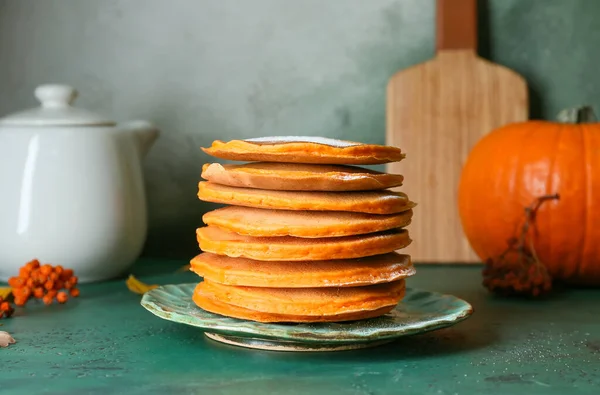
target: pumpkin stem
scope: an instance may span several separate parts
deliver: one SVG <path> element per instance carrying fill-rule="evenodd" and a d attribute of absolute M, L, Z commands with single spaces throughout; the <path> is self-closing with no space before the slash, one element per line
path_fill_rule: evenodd
<path fill-rule="evenodd" d="M 593 110 L 591 106 L 586 105 L 578 107 L 565 109 L 560 112 L 557 117 L 557 120 L 562 123 L 569 123 L 573 124 L 586 123 L 596 122 L 596 118 Z"/>

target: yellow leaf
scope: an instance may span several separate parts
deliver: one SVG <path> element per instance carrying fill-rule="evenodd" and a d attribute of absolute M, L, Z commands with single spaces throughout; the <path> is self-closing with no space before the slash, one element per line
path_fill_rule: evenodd
<path fill-rule="evenodd" d="M 10 296 L 12 292 L 12 288 L 8 287 L 0 287 L 0 298 L 5 299 L 6 299 Z"/>
<path fill-rule="evenodd" d="M 135 293 L 139 294 L 143 294 L 149 291 L 150 290 L 158 287 L 158 285 L 150 285 L 142 282 L 132 275 L 130 275 L 126 282 L 126 284 L 129 290 Z"/>
<path fill-rule="evenodd" d="M 181 267 L 176 271 L 178 272 L 184 272 L 190 270 L 191 266 L 191 265 L 187 264 L 189 265 L 185 265 Z"/>

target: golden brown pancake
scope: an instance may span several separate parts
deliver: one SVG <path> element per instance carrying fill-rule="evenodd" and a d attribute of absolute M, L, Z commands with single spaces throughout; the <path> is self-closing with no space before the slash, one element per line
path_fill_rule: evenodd
<path fill-rule="evenodd" d="M 306 315 L 302 316 L 298 315 L 290 315 L 267 313 L 260 312 L 226 304 L 207 295 L 201 295 L 195 292 L 192 297 L 197 306 L 209 312 L 229 317 L 266 323 L 280 322 L 287 323 L 305 323 L 328 322 L 338 322 L 360 320 L 374 318 L 386 314 L 392 310 L 395 306 L 387 306 L 376 310 L 351 313 L 342 313 L 337 315 L 323 316 Z"/>
<path fill-rule="evenodd" d="M 243 235 L 262 237 L 281 236 L 290 236 L 310 238 L 327 237 L 337 237 L 370 233 L 409 226 L 414 212 L 409 210 L 396 214 L 389 214 L 385 215 L 350 212 L 328 211 L 305 211 L 275 210 L 236 206 L 228 206 L 205 213 L 202 219 L 207 225 L 216 227 Z"/>
<path fill-rule="evenodd" d="M 405 193 L 386 191 L 327 192 L 277 191 L 226 186 L 202 180 L 198 185 L 198 199 L 216 203 L 252 207 L 287 210 L 336 211 L 343 211 L 360 212 L 376 214 L 391 214 L 406 211 L 414 207 L 415 203 L 411 202 Z"/>
<path fill-rule="evenodd" d="M 243 161 L 256 161 L 302 163 L 327 164 L 355 164 L 359 165 L 380 164 L 401 161 L 405 156 L 398 147 L 365 144 L 356 142 L 319 137 L 305 136 L 277 136 L 242 140 L 233 140 L 226 142 L 215 140 L 209 148 L 201 148 L 205 153 L 223 159 Z"/>
<path fill-rule="evenodd" d="M 323 287 L 362 286 L 395 281 L 412 276 L 416 272 L 409 255 L 403 255 L 393 252 L 364 258 L 315 261 L 300 261 L 296 262 L 282 261 L 258 261 L 245 258 L 234 258 L 208 253 L 201 253 L 192 259 L 190 270 L 209 281 L 226 285 L 260 287 L 303 288 Z"/>
<path fill-rule="evenodd" d="M 359 258 L 369 256 L 391 252 L 408 246 L 411 240 L 406 229 L 391 230 L 363 235 L 326 238 L 300 238 L 288 236 L 272 237 L 254 237 L 241 235 L 210 226 L 197 229 L 197 239 L 201 250 L 220 255 L 226 255 L 232 257 L 243 257 L 256 260 L 267 261 L 298 261 Z"/>
<path fill-rule="evenodd" d="M 272 190 L 303 191 L 347 191 L 378 190 L 401 186 L 403 181 L 403 175 L 389 174 L 353 166 L 262 162 L 257 162 L 239 165 L 212 163 L 203 165 L 202 177 L 207 180 L 218 184 L 231 186 Z"/>
<path fill-rule="evenodd" d="M 405 289 L 405 281 L 401 280 L 389 283 L 358 287 L 332 288 L 267 288 L 232 286 L 215 283 L 205 280 L 198 284 L 193 295 L 193 301 L 200 307 L 209 310 L 221 306 L 221 311 L 212 311 L 221 314 L 228 315 L 242 311 L 250 315 L 254 312 L 261 313 L 255 316 L 235 317 L 255 320 L 268 318 L 265 314 L 273 315 L 271 319 L 293 322 L 294 318 L 312 322 L 325 321 L 336 321 L 372 317 L 373 312 L 387 308 L 391 310 L 404 297 Z M 350 314 L 352 318 L 343 317 Z M 203 303 L 208 299 L 210 303 Z"/>

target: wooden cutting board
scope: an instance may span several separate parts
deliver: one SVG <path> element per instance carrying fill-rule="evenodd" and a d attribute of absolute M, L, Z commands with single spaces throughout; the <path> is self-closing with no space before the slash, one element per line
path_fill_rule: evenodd
<path fill-rule="evenodd" d="M 388 165 L 387 171 L 403 174 L 405 178 L 404 185 L 397 189 L 407 193 L 410 198 L 418 203 L 409 229 L 413 243 L 402 252 L 411 254 L 414 261 L 440 263 L 461 262 L 468 263 L 481 262 L 470 247 L 463 233 L 457 207 L 457 189 L 462 167 L 472 146 L 484 135 L 496 128 L 511 122 L 526 120 L 528 116 L 528 94 L 525 80 L 512 70 L 477 56 L 477 19 L 476 0 L 437 0 L 436 54 L 433 59 L 401 71 L 392 76 L 387 86 L 386 131 L 386 143 L 401 148 L 407 155 L 403 161 Z"/>

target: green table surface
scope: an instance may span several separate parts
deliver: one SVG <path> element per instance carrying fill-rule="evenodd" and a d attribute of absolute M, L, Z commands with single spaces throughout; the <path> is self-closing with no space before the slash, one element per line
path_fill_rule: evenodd
<path fill-rule="evenodd" d="M 600 394 L 600 290 L 568 290 L 546 301 L 509 300 L 490 296 L 481 285 L 481 267 L 417 265 L 419 273 L 409 280 L 408 286 L 453 294 L 470 302 L 476 311 L 471 318 L 450 328 L 405 338 L 376 348 L 328 353 L 295 353 L 254 350 L 221 344 L 205 338 L 199 329 L 163 320 L 140 307 L 140 297 L 127 289 L 123 279 L 81 286 L 81 297 L 64 305 L 43 306 L 34 304 L 18 311 L 14 318 L 0 321 L 2 330 L 10 332 L 18 342 L 0 351 L 0 394 L 221 394 L 463 394 Z M 140 260 L 131 271 L 145 281 L 160 284 L 198 281 L 198 277 L 188 272 L 175 271 L 187 262 Z"/>

